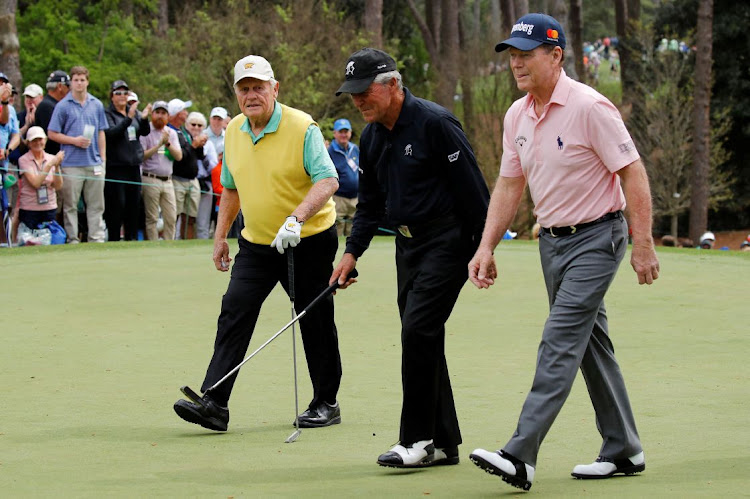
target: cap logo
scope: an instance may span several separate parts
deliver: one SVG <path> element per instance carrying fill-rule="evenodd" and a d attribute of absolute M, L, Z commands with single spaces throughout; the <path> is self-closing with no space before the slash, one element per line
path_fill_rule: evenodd
<path fill-rule="evenodd" d="M 251 69 L 254 65 L 255 64 L 251 62 L 244 64 L 244 69 Z"/>
<path fill-rule="evenodd" d="M 345 76 L 352 75 L 353 77 L 355 68 L 354 67 L 354 61 L 349 61 L 349 62 L 346 67 Z"/>
<path fill-rule="evenodd" d="M 534 26 L 533 24 L 528 24 L 521 22 L 523 23 L 514 24 L 511 31 L 511 34 L 517 31 L 520 31 L 525 33 L 530 36 L 531 36 Z"/>
<path fill-rule="evenodd" d="M 377 69 L 382 69 L 387 67 L 387 64 L 381 64 L 383 65 L 379 65 L 378 64 Z"/>
<path fill-rule="evenodd" d="M 557 30 L 552 29 L 548 29 L 547 32 L 547 38 L 556 40 L 559 38 L 559 34 Z"/>

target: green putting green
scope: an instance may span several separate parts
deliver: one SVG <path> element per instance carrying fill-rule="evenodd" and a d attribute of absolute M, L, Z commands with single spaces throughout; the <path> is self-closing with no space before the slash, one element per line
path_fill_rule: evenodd
<path fill-rule="evenodd" d="M 229 431 L 219 435 L 179 420 L 171 408 L 183 384 L 199 389 L 212 351 L 218 310 L 229 275 L 213 270 L 210 242 L 122 243 L 0 250 L 3 313 L 0 355 L 0 378 L 4 385 L 0 408 L 0 488 L 4 497 L 447 497 L 482 497 L 513 493 L 517 490 L 476 468 L 467 458 L 475 447 L 499 449 L 511 435 L 532 376 L 547 304 L 535 242 L 504 241 L 497 251 L 501 278 L 492 289 L 479 291 L 467 283 L 448 324 L 447 355 L 464 440 L 460 465 L 413 471 L 377 467 L 376 457 L 397 442 L 401 400 L 399 319 L 395 302 L 395 272 L 392 238 L 377 238 L 359 263 L 360 282 L 336 295 L 336 312 L 344 372 L 340 396 L 343 424 L 329 428 L 304 430 L 295 444 L 283 442 L 295 430 L 291 335 L 287 331 L 241 370 L 232 398 Z M 584 482 L 570 477 L 572 466 L 594 460 L 601 444 L 584 384 L 579 376 L 569 399 L 543 444 L 531 494 L 540 497 L 616 496 L 621 497 L 733 497 L 748 494 L 750 381 L 747 284 L 750 280 L 750 253 L 658 248 L 662 271 L 655 286 L 639 286 L 626 259 L 607 297 L 611 334 L 628 386 L 648 464 L 642 475 Z M 250 347 L 251 352 L 290 319 L 289 300 L 277 286 L 265 304 Z M 310 399 L 311 389 L 302 351 L 298 353 L 301 409 Z"/>

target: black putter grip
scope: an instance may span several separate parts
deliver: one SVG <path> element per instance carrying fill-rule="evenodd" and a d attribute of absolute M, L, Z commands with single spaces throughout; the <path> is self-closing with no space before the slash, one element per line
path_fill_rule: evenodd
<path fill-rule="evenodd" d="M 288 275 L 288 279 L 289 293 L 290 301 L 295 302 L 295 295 L 294 272 L 294 263 L 293 248 L 289 247 L 287 250 L 287 259 Z"/>
<path fill-rule="evenodd" d="M 311 309 L 320 301 L 335 291 L 339 286 L 338 280 L 332 284 L 323 292 L 312 301 L 312 302 L 302 311 L 306 313 Z M 356 278 L 358 275 L 357 269 L 354 269 L 348 274 L 347 279 L 352 278 Z"/>

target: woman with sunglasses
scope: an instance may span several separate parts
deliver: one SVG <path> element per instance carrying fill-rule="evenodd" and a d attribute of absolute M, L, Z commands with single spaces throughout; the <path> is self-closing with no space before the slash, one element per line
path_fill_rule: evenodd
<path fill-rule="evenodd" d="M 125 81 L 117 80 L 111 85 L 109 109 L 104 110 L 110 127 L 105 132 L 107 147 L 107 162 L 105 191 L 105 209 L 104 218 L 107 226 L 109 241 L 119 241 L 123 223 L 124 225 L 124 240 L 137 240 L 140 204 L 140 165 L 143 160 L 143 149 L 138 137 L 149 134 L 148 117 L 150 113 L 150 104 L 139 114 L 137 101 L 128 104 L 129 87 Z"/>

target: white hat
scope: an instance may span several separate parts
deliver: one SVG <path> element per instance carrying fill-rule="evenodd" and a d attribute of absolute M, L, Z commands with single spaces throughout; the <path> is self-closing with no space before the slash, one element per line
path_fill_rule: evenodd
<path fill-rule="evenodd" d="M 706 240 L 715 241 L 715 237 L 713 233 L 714 232 L 707 231 L 709 232 L 705 232 L 700 238 L 701 242 L 702 241 Z"/>
<path fill-rule="evenodd" d="M 127 99 L 128 102 L 135 101 L 139 101 L 138 95 L 134 92 L 133 91 L 129 91 Z"/>
<path fill-rule="evenodd" d="M 36 139 L 41 138 L 46 138 L 47 137 L 43 128 L 39 126 L 34 126 L 29 128 L 27 132 L 26 137 L 27 142 L 30 142 Z"/>
<path fill-rule="evenodd" d="M 234 83 L 235 85 L 244 78 L 253 78 L 265 81 L 267 81 L 274 77 L 274 74 L 270 64 L 265 58 L 255 55 L 249 55 L 236 62 L 234 69 Z"/>
<path fill-rule="evenodd" d="M 210 113 L 210 117 L 214 117 L 214 116 L 218 117 L 222 119 L 226 119 L 228 116 L 228 112 L 225 108 L 221 107 L 214 107 L 211 111 Z"/>
<path fill-rule="evenodd" d="M 43 89 L 38 85 L 33 83 L 27 86 L 26 86 L 24 90 L 23 95 L 33 98 L 43 95 Z"/>
<path fill-rule="evenodd" d="M 189 101 L 183 101 L 179 99 L 171 99 L 168 104 L 168 112 L 171 117 L 186 109 L 192 106 L 192 101 L 188 100 Z"/>

